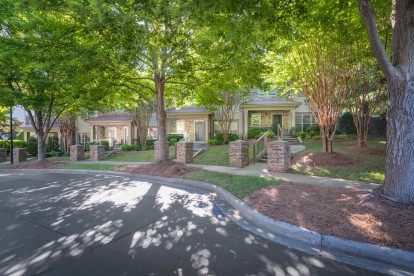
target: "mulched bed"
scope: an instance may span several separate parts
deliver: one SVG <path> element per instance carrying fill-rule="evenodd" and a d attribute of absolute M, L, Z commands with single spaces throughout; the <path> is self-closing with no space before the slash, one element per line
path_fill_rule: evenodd
<path fill-rule="evenodd" d="M 322 152 L 306 152 L 294 157 L 293 164 L 299 167 L 337 167 L 353 165 L 360 163 L 358 159 L 348 156 L 344 154 L 335 152 L 330 154 Z"/>
<path fill-rule="evenodd" d="M 22 163 L 14 164 L 6 168 L 9 169 L 54 169 L 68 164 L 65 162 L 53 162 L 45 160 L 43 161 L 24 162 Z"/>
<path fill-rule="evenodd" d="M 398 248 L 414 252 L 414 205 L 404 205 L 395 203 L 385 199 L 374 191 L 372 198 L 366 201 L 369 191 L 347 188 L 334 188 L 295 183 L 285 183 L 277 186 L 271 186 L 252 192 L 246 200 L 249 205 L 260 212 L 274 219 L 297 225 L 301 227 L 321 233 L 340 237 L 345 239 L 371 243 L 377 245 Z"/>
<path fill-rule="evenodd" d="M 184 175 L 192 171 L 199 170 L 198 168 L 190 167 L 183 164 L 171 161 L 166 161 L 164 162 L 158 162 L 150 164 L 140 165 L 131 165 L 124 167 L 118 168 L 114 171 L 131 173 L 136 174 L 140 174 L 156 176 L 169 177 L 179 177 Z"/>

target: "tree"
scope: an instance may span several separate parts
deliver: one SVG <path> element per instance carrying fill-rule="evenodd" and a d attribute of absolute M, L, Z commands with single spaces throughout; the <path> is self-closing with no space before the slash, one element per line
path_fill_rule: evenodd
<path fill-rule="evenodd" d="M 350 96 L 347 105 L 348 108 L 351 112 L 356 129 L 358 140 L 358 147 L 366 147 L 368 138 L 368 129 L 372 113 L 375 111 L 383 97 L 384 93 L 382 80 L 377 72 L 376 67 L 372 67 L 362 64 L 358 64 L 356 69 L 352 73 L 350 84 Z"/>
<path fill-rule="evenodd" d="M 98 98 L 104 98 L 104 89 L 98 86 L 100 80 L 105 77 L 98 73 L 102 62 L 96 58 L 94 47 L 84 39 L 81 26 L 67 13 L 68 9 L 65 3 L 46 3 L 34 1 L 10 1 L 1 1 L 0 10 L 1 25 L 0 46 L 0 99 L 12 98 L 15 104 L 21 104 L 25 109 L 36 133 L 38 144 L 38 160 L 45 160 L 45 144 L 47 136 L 54 124 L 61 115 L 86 105 L 93 106 L 99 102 Z M 97 98 L 91 100 L 91 92 Z"/>
<path fill-rule="evenodd" d="M 190 97 L 195 97 L 198 92 L 208 94 L 213 82 L 220 83 L 222 79 L 231 78 L 225 81 L 236 84 L 249 83 L 253 86 L 259 84 L 259 76 L 263 67 L 261 60 L 264 51 L 264 47 L 258 47 L 257 40 L 261 34 L 250 30 L 258 29 L 259 21 L 254 21 L 251 14 L 261 7 L 247 1 L 243 3 L 226 3 L 218 1 L 154 1 L 129 1 L 113 3 L 102 3 L 98 1 L 90 1 L 87 9 L 84 4 L 79 4 L 80 21 L 84 21 L 101 41 L 106 43 L 105 47 L 112 65 L 113 86 L 125 88 L 138 94 L 140 98 L 146 100 L 156 111 L 157 115 L 159 156 L 157 160 L 164 161 L 168 159 L 166 148 L 166 118 L 165 107 L 180 104 Z M 87 16 L 82 16 L 86 11 L 90 12 Z"/>
<path fill-rule="evenodd" d="M 75 126 L 76 122 L 77 114 L 73 113 L 63 116 L 59 117 L 58 120 L 59 130 L 61 137 L 61 150 L 64 152 L 68 152 L 70 151 L 70 147 L 73 143 L 73 137 L 75 133 Z"/>
<path fill-rule="evenodd" d="M 358 5 L 359 11 L 364 21 L 371 46 L 378 63 L 387 80 L 388 96 L 387 123 L 387 150 L 385 180 L 382 191 L 385 196 L 392 200 L 405 203 L 414 203 L 414 142 L 413 144 L 414 130 L 413 126 L 414 118 L 414 86 L 413 82 L 414 78 L 414 26 L 412 23 L 414 11 L 414 4 L 412 0 L 393 0 L 393 10 L 391 18 L 393 29 L 391 45 L 392 56 L 392 60 L 390 60 L 378 33 L 374 9 L 370 0 L 358 0 Z"/>
<path fill-rule="evenodd" d="M 298 49 L 293 55 L 294 65 L 296 69 L 296 83 L 301 87 L 301 91 L 307 102 L 319 127 L 323 145 L 324 152 L 333 153 L 332 141 L 335 133 L 339 115 L 343 109 L 348 99 L 349 73 L 348 62 L 349 52 L 343 48 L 333 46 L 332 42 L 329 46 L 326 42 L 322 43 L 318 39 L 309 41 Z"/>
<path fill-rule="evenodd" d="M 146 148 L 147 137 L 148 131 L 148 127 L 150 119 L 153 113 L 153 107 L 149 104 L 143 101 L 138 100 L 137 102 L 137 106 L 136 107 L 129 110 L 132 116 L 133 122 L 137 128 L 137 130 L 139 141 L 140 144 L 142 149 Z"/>

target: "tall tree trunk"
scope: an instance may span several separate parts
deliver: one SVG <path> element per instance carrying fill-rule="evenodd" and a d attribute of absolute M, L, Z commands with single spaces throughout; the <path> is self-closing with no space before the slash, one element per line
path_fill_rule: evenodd
<path fill-rule="evenodd" d="M 166 114 L 164 104 L 164 81 L 162 77 L 158 74 L 156 74 L 154 79 L 155 83 L 156 90 L 157 96 L 157 115 L 158 137 L 158 161 L 167 161 L 169 157 L 167 153 L 166 129 Z"/>
<path fill-rule="evenodd" d="M 38 161 L 44 161 L 46 159 L 45 156 L 45 136 L 43 132 L 43 131 L 36 133 L 37 137 L 38 153 L 37 158 L 38 156 Z"/>
<path fill-rule="evenodd" d="M 414 6 L 414 1 L 410 0 L 393 0 L 393 7 L 392 22 L 393 26 L 392 47 L 392 62 L 390 61 L 383 45 L 379 37 L 378 30 L 376 26 L 374 10 L 370 0 L 358 0 L 358 5 L 360 13 L 364 20 L 367 32 L 373 51 L 378 63 L 387 79 L 388 85 L 387 135 L 387 149 L 385 181 L 383 188 L 383 194 L 393 200 L 405 203 L 414 203 L 414 129 L 413 125 L 414 119 L 414 26 L 413 22 Z"/>
<path fill-rule="evenodd" d="M 389 102 L 387 114 L 387 155 L 386 162 L 385 183 L 383 187 L 383 191 L 386 196 L 400 202 L 414 202 L 414 81 L 409 82 L 405 80 L 393 79 L 388 81 L 389 98 Z"/>

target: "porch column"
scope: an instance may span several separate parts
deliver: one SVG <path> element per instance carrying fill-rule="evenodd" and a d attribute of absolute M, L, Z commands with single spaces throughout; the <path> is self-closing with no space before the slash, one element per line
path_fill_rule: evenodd
<path fill-rule="evenodd" d="M 90 137 L 89 135 L 90 139 L 90 142 L 93 142 L 95 137 L 94 136 L 94 126 L 90 126 Z"/>
<path fill-rule="evenodd" d="M 243 137 L 246 141 L 248 138 L 248 111 L 250 110 L 246 109 L 244 111 L 243 117 L 244 115 L 244 120 L 243 133 Z"/>
<path fill-rule="evenodd" d="M 132 134 L 133 136 L 132 129 L 133 129 L 132 124 L 134 123 L 130 122 L 132 123 L 129 123 L 128 128 L 128 145 L 132 145 Z"/>
<path fill-rule="evenodd" d="M 296 112 L 295 110 L 291 110 L 291 128 L 294 127 L 296 127 L 296 121 L 295 116 Z"/>

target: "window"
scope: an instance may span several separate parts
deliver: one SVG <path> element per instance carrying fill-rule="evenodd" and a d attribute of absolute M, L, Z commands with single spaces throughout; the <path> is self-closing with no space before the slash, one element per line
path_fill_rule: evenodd
<path fill-rule="evenodd" d="M 31 124 L 30 117 L 26 115 L 25 118 L 25 124 L 26 126 L 30 126 Z"/>
<path fill-rule="evenodd" d="M 183 120 L 177 120 L 176 123 L 176 133 L 183 134 L 184 134 L 185 130 L 185 121 Z"/>
<path fill-rule="evenodd" d="M 261 114 L 252 114 L 251 117 L 251 126 L 261 126 Z"/>
<path fill-rule="evenodd" d="M 109 134 L 109 138 L 116 139 L 116 127 L 110 127 L 108 128 Z"/>
<path fill-rule="evenodd" d="M 87 143 L 90 142 L 89 134 L 83 134 L 79 133 L 78 136 L 78 143 L 81 144 Z"/>
<path fill-rule="evenodd" d="M 316 123 L 316 122 L 312 114 L 303 114 L 302 117 L 302 130 L 305 131 L 306 131 L 307 127 L 309 127 L 311 125 L 315 125 Z"/>

